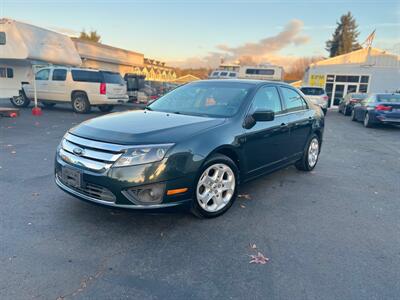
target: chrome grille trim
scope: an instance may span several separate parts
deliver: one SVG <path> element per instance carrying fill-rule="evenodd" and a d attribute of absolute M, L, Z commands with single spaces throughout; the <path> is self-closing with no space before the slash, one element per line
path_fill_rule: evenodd
<path fill-rule="evenodd" d="M 83 167 L 89 169 L 100 172 L 108 170 L 111 167 L 112 163 L 108 163 L 100 162 L 95 160 L 91 160 L 86 158 L 77 156 L 62 149 L 59 150 L 59 155 L 62 160 L 70 164 Z"/>
<path fill-rule="evenodd" d="M 73 143 L 81 146 L 100 150 L 104 151 L 115 152 L 122 152 L 131 147 L 128 145 L 123 145 L 106 143 L 82 138 L 73 135 L 69 133 L 68 133 L 63 137 L 67 140 Z"/>
<path fill-rule="evenodd" d="M 83 149 L 83 153 L 81 157 L 98 160 L 108 162 L 115 162 L 122 154 L 123 153 L 115 154 L 107 152 L 94 150 L 87 148 L 85 148 L 80 145 L 74 144 L 65 139 L 63 139 L 62 144 L 62 149 L 72 154 L 74 154 L 74 149 L 78 147 Z"/>

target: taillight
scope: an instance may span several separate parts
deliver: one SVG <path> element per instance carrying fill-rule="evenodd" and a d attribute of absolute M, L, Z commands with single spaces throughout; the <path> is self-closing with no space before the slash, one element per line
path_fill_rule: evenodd
<path fill-rule="evenodd" d="M 354 104 L 358 102 L 356 99 L 350 99 L 349 103 L 350 102 L 352 104 Z"/>
<path fill-rule="evenodd" d="M 392 110 L 392 107 L 390 106 L 381 105 L 377 105 L 375 108 L 375 110 L 382 111 L 388 111 Z"/>
<path fill-rule="evenodd" d="M 106 93 L 106 83 L 100 83 L 100 93 L 101 95 L 105 95 Z"/>
<path fill-rule="evenodd" d="M 328 96 L 324 96 L 322 97 L 324 101 L 328 101 L 329 97 L 328 99 Z"/>

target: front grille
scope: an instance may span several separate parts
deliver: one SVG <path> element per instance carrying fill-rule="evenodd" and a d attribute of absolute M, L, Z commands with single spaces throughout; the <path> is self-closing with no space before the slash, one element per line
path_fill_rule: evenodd
<path fill-rule="evenodd" d="M 83 183 L 83 186 L 79 187 L 76 187 L 72 186 L 66 181 L 63 178 L 60 174 L 57 174 L 57 179 L 63 184 L 69 188 L 77 192 L 82 194 L 96 199 L 113 203 L 116 199 L 114 194 L 111 191 L 104 187 L 95 184 L 89 183 Z"/>
<path fill-rule="evenodd" d="M 107 143 L 99 142 L 75 136 L 71 134 L 67 133 L 62 141 L 59 153 L 61 159 L 70 164 L 86 168 L 95 171 L 100 172 L 108 170 L 112 165 L 123 153 L 127 146 Z"/>

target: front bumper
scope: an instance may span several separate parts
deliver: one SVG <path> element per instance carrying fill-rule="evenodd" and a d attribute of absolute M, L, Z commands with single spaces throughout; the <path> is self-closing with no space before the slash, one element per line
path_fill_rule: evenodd
<path fill-rule="evenodd" d="M 187 206 L 191 203 L 193 190 L 192 186 L 194 181 L 194 176 L 187 176 L 179 178 L 172 178 L 164 174 L 157 173 L 156 179 L 154 176 L 159 166 L 166 162 L 160 162 L 152 164 L 134 166 L 132 167 L 112 168 L 103 173 L 84 169 L 67 163 L 57 156 L 55 162 L 55 181 L 58 187 L 71 195 L 82 200 L 110 207 L 128 209 L 146 210 L 163 209 L 181 206 Z M 156 183 L 161 183 L 165 184 L 165 189 L 164 194 L 160 203 L 140 204 L 127 197 L 125 191 L 131 188 L 137 188 Z M 61 172 L 62 168 L 71 168 L 80 172 L 82 176 L 82 187 L 78 188 L 70 185 L 62 179 Z M 188 187 L 188 189 L 185 193 L 169 196 L 166 191 Z"/>

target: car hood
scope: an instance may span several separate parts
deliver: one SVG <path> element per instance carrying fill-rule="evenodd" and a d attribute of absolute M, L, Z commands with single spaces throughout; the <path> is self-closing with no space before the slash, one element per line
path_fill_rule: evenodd
<path fill-rule="evenodd" d="M 224 123 L 225 119 L 221 118 L 212 118 L 151 111 L 134 111 L 110 114 L 83 122 L 69 131 L 72 134 L 81 137 L 104 142 L 119 144 L 130 145 L 163 143 L 175 143 L 201 132 L 217 126 Z"/>

